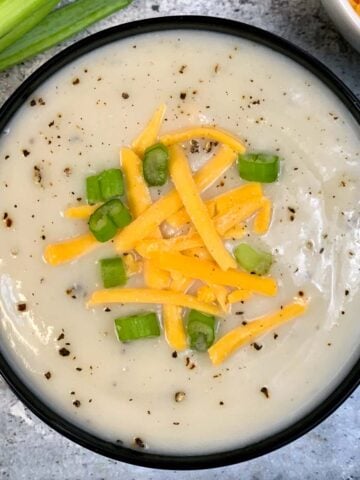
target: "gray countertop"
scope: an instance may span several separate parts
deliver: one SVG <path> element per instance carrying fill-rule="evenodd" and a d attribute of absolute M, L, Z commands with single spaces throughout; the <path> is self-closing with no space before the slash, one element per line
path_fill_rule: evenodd
<path fill-rule="evenodd" d="M 0 479 L 7 478 L 18 480 L 32 478 L 36 480 L 64 479 L 108 479 L 116 477 L 126 480 L 138 479 L 149 480 L 154 478 L 208 480 L 222 479 L 227 480 L 301 479 L 354 480 L 360 478 L 360 392 L 355 393 L 329 418 L 318 427 L 297 441 L 271 454 L 247 463 L 225 468 L 196 472 L 166 472 L 130 466 L 100 457 L 66 440 L 42 423 L 23 406 L 0 378 Z M 360 56 L 337 33 L 320 4 L 319 0 L 210 0 L 136 0 L 129 8 L 88 29 L 88 34 L 113 25 L 143 18 L 176 14 L 199 14 L 225 17 L 249 23 L 277 33 L 311 53 L 327 65 L 360 97 Z M 0 75 L 0 104 L 32 72 L 42 63 L 64 47 L 63 45 Z M 74 42 L 70 39 L 65 45 Z"/>

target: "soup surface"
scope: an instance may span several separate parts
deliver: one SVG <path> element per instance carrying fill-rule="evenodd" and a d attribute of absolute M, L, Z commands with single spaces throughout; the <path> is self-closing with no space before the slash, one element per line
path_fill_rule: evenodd
<path fill-rule="evenodd" d="M 310 73 L 283 56 L 251 42 L 219 34 L 178 31 L 139 36 L 103 47 L 62 69 L 29 98 L 1 136 L 0 151 L 0 346 L 26 383 L 56 411 L 103 438 L 124 443 L 142 449 L 142 443 L 153 452 L 188 454 L 222 451 L 260 439 L 291 423 L 320 402 L 337 384 L 354 362 L 359 342 L 360 194 L 360 145 L 359 128 L 336 97 Z M 249 150 L 275 152 L 282 158 L 280 181 L 264 186 L 265 194 L 272 200 L 274 209 L 271 227 L 265 237 L 249 237 L 254 244 L 271 251 L 276 260 L 271 272 L 279 286 L 279 294 L 272 298 L 255 296 L 246 302 L 233 305 L 232 312 L 221 323 L 221 334 L 249 319 L 275 310 L 301 292 L 310 300 L 308 313 L 243 347 L 220 366 L 213 366 L 206 354 L 187 351 L 175 355 L 162 337 L 122 345 L 115 337 L 113 321 L 117 316 L 155 307 L 134 305 L 86 309 L 86 299 L 91 292 L 102 287 L 97 260 L 115 254 L 110 243 L 71 263 L 52 268 L 42 260 L 45 244 L 87 232 L 86 221 L 64 219 L 64 208 L 85 201 L 85 177 L 105 169 L 118 167 L 120 146 L 131 144 L 161 102 L 168 105 L 162 132 L 188 126 L 214 124 L 231 131 L 245 142 Z M 235 166 L 202 195 L 205 199 L 242 184 Z M 187 152 L 194 172 L 212 156 L 201 147 L 199 152 Z M 151 191 L 155 200 L 170 188 L 171 184 Z M 129 281 L 130 287 L 141 282 L 136 276 Z M 228 250 L 238 242 L 227 242 Z"/>

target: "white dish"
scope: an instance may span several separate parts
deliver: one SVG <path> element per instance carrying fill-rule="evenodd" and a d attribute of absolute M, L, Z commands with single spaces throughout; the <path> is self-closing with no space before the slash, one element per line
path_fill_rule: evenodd
<path fill-rule="evenodd" d="M 348 0 L 321 0 L 324 7 L 342 35 L 346 38 L 351 45 L 360 52 L 360 16 L 355 11 Z"/>

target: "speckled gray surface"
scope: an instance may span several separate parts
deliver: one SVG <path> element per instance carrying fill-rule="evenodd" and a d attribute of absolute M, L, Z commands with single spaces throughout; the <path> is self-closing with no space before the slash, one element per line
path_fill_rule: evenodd
<path fill-rule="evenodd" d="M 168 479 L 211 480 L 219 479 L 228 480 L 273 480 L 360 479 L 360 392 L 353 394 L 339 410 L 314 430 L 290 445 L 271 454 L 244 464 L 209 471 L 193 472 L 165 472 L 135 467 L 102 458 L 75 445 L 54 432 L 32 415 L 15 397 L 0 378 L 0 478 L 18 480 L 31 478 L 35 480 L 65 479 L 108 479 L 116 477 L 126 480 L 139 479 L 148 480 L 158 478 Z M 136 0 L 129 8 L 89 29 L 88 34 L 110 26 L 142 18 L 174 14 L 198 14 L 220 16 L 243 21 L 267 29 L 288 39 L 310 52 L 330 67 L 353 91 L 356 95 L 360 96 L 360 55 L 341 39 L 327 17 L 318 0 L 307 0 L 300 2 L 296 0 L 191 0 Z M 23 80 L 42 63 L 63 47 L 63 45 L 0 75 L 0 102 L 2 103 Z"/>

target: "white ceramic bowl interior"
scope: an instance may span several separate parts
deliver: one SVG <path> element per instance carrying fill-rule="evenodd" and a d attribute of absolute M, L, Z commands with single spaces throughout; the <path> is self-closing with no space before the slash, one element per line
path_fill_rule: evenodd
<path fill-rule="evenodd" d="M 356 13 L 349 0 L 322 0 L 322 4 L 341 33 L 348 41 L 352 46 L 360 52 L 360 15 Z"/>

